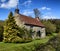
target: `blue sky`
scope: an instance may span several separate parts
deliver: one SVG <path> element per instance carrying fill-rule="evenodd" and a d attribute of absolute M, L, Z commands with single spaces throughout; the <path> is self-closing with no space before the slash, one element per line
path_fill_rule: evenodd
<path fill-rule="evenodd" d="M 25 15 L 35 17 L 34 14 L 34 13 L 33 9 L 38 8 L 39 11 L 41 12 L 42 16 L 41 18 L 46 19 L 60 19 L 60 9 L 59 11 L 60 7 L 60 0 L 0 0 L 0 20 L 4 20 L 7 19 L 9 13 L 11 10 L 14 14 L 14 11 L 18 3 L 18 7 L 20 11 L 20 13 Z"/>

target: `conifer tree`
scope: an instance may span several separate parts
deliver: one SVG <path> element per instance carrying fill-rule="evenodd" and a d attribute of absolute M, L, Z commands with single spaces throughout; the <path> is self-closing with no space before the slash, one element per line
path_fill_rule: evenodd
<path fill-rule="evenodd" d="M 14 19 L 13 14 L 11 11 L 10 13 L 7 20 L 5 21 L 4 30 L 4 40 L 2 41 L 7 42 L 18 42 L 22 39 L 16 34 L 20 34 L 19 28 L 16 24 Z"/>

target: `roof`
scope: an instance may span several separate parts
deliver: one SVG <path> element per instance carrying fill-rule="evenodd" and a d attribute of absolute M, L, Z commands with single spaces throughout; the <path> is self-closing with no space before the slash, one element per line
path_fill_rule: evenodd
<path fill-rule="evenodd" d="M 39 21 L 35 18 L 34 18 L 27 16 L 20 14 L 19 17 L 20 15 L 20 20 L 26 24 L 29 25 L 33 25 L 43 27 L 45 26 L 40 22 L 42 21 Z"/>

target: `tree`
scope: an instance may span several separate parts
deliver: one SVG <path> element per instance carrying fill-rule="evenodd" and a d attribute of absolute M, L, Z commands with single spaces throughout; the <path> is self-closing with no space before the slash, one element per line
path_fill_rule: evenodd
<path fill-rule="evenodd" d="M 4 30 L 4 37 L 3 41 L 6 42 L 17 42 L 18 41 L 18 42 L 22 39 L 16 34 L 20 34 L 19 28 L 16 24 L 14 19 L 13 14 L 11 11 L 10 13 L 7 20 L 5 21 Z M 18 40 L 16 40 L 17 38 Z M 14 41 L 14 39 L 15 39 L 15 40 Z"/>
<path fill-rule="evenodd" d="M 56 32 L 58 33 L 60 30 L 60 19 L 56 19 L 54 24 L 56 25 Z"/>
<path fill-rule="evenodd" d="M 34 10 L 35 17 L 41 17 L 41 13 L 37 8 L 35 9 Z"/>
<path fill-rule="evenodd" d="M 47 20 L 43 21 L 45 20 L 42 21 L 46 28 L 46 32 L 47 34 L 51 34 L 55 32 L 56 30 L 56 26 L 49 21 Z"/>
<path fill-rule="evenodd" d="M 51 23 L 56 25 L 56 32 L 57 34 L 60 30 L 60 19 L 49 19 L 48 21 L 52 22 Z"/>

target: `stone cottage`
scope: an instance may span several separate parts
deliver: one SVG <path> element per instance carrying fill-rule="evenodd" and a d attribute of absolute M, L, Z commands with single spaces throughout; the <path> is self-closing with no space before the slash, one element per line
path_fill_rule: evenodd
<path fill-rule="evenodd" d="M 19 9 L 17 9 L 19 8 L 15 9 L 14 20 L 15 18 L 16 24 L 20 27 L 24 27 L 28 30 L 32 29 L 34 32 L 33 34 L 32 32 L 32 37 L 33 39 L 37 37 L 38 38 L 44 38 L 45 36 L 45 28 L 43 24 L 41 22 L 39 18 L 39 17 L 34 18 L 20 14 L 19 13 Z"/>

